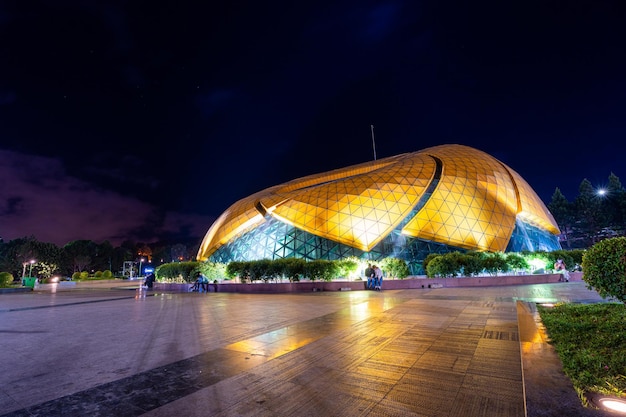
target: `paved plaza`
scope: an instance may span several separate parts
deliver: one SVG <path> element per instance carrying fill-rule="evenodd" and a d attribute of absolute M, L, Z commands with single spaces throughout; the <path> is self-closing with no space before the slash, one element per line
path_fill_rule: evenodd
<path fill-rule="evenodd" d="M 500 287 L 318 292 L 301 294 L 167 293 L 128 287 L 79 289 L 58 292 L 40 291 L 0 295 L 0 416 L 256 416 L 433 416 L 442 417 L 603 416 L 602 412 L 582 408 L 570 383 L 562 374 L 558 358 L 544 336 L 535 311 L 535 302 L 598 302 L 603 300 L 581 282 Z"/>

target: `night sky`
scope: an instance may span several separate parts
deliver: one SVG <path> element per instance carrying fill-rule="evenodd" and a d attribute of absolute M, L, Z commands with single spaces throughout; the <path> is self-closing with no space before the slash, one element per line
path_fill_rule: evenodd
<path fill-rule="evenodd" d="M 605 184 L 612 171 L 626 184 L 625 153 L 626 117 L 626 6 L 623 1 L 385 1 L 247 2 L 50 0 L 42 1 L 7 0 L 0 2 L 0 235 L 5 241 L 26 236 L 61 245 L 75 239 L 109 240 L 116 245 L 127 239 L 146 242 L 187 237 L 201 238 L 217 216 L 235 201 L 265 188 L 303 176 L 372 160 L 373 154 L 370 125 L 374 125 L 377 158 L 381 158 L 437 145 L 457 143 L 483 150 L 511 167 L 526 179 L 547 205 L 557 187 L 572 201 L 584 177 L 597 187 Z"/>

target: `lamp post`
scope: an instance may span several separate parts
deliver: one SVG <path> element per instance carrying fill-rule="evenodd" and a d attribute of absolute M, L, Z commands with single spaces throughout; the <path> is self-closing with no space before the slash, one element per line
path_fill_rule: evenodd
<path fill-rule="evenodd" d="M 32 269 L 33 265 L 35 262 L 35 260 L 30 260 L 29 276 L 30 277 L 32 277 Z"/>
<path fill-rule="evenodd" d="M 139 267 L 138 277 L 140 278 L 142 275 L 142 263 L 144 262 L 144 258 L 140 258 Z"/>

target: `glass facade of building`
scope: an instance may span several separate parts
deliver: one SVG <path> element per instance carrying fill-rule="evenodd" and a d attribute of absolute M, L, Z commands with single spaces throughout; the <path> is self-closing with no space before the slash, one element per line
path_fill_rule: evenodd
<path fill-rule="evenodd" d="M 462 145 L 444 145 L 396 156 L 302 178 L 267 189 L 236 202 L 211 226 L 200 247 L 198 259 L 218 262 L 295 257 L 306 259 L 340 259 L 350 255 L 377 261 L 390 255 L 408 261 L 413 274 L 420 274 L 422 261 L 428 254 L 470 250 L 489 251 L 553 250 L 560 249 L 557 223 L 534 191 L 515 171 L 486 153 Z"/>

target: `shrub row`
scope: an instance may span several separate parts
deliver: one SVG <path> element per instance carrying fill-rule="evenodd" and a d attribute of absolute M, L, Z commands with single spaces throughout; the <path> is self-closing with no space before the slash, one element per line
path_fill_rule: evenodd
<path fill-rule="evenodd" d="M 544 273 L 553 270 L 552 265 L 559 259 L 563 259 L 569 270 L 573 270 L 582 264 L 584 250 L 574 250 L 570 251 L 558 250 L 550 252 L 490 253 L 486 252 L 452 252 L 444 254 L 431 254 L 426 257 L 423 265 L 428 277 L 454 277 L 459 276 L 496 275 L 513 271 L 519 271 L 531 269 L 533 273 Z M 528 262 L 533 259 L 539 259 L 547 267 L 536 269 Z"/>
<path fill-rule="evenodd" d="M 309 261 L 295 258 L 285 258 L 273 260 L 241 261 L 231 262 L 227 265 L 218 263 L 206 262 L 179 262 L 164 264 L 158 267 L 155 272 L 157 281 L 164 282 L 192 283 L 201 273 L 211 281 L 219 279 L 239 277 L 242 282 L 248 282 L 261 280 L 267 282 L 284 278 L 294 282 L 303 279 L 328 281 L 340 277 L 350 277 L 356 274 L 360 261 L 355 258 L 348 258 L 334 261 L 322 260 Z M 380 263 L 387 276 L 402 278 L 406 277 L 409 272 L 408 266 L 405 261 L 394 258 L 387 258 Z"/>

